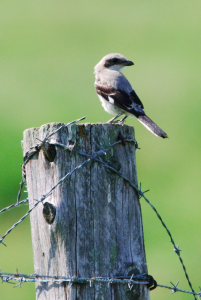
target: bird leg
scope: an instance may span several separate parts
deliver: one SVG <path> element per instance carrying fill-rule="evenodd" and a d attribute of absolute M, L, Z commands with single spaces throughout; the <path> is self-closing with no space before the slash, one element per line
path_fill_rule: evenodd
<path fill-rule="evenodd" d="M 122 115 L 122 113 L 120 113 L 107 122 L 108 123 L 115 123 L 119 121 L 117 121 L 114 122 L 114 120 L 118 118 L 118 117 Z"/>
<path fill-rule="evenodd" d="M 119 122 L 120 124 L 124 124 L 124 122 L 128 116 L 126 114 Z"/>

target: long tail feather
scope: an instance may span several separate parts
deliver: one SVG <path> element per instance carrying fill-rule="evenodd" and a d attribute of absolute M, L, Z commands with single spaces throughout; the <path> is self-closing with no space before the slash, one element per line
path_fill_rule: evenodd
<path fill-rule="evenodd" d="M 144 126 L 154 134 L 157 136 L 164 138 L 167 138 L 168 137 L 166 133 L 151 120 L 148 116 L 144 115 L 145 116 L 139 116 L 138 119 Z"/>

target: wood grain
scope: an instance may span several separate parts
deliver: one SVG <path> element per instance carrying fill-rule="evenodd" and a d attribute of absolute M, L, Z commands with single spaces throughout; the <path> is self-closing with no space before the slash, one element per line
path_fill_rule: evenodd
<path fill-rule="evenodd" d="M 142 273 L 147 273 L 147 268 L 144 248 L 141 210 L 137 193 L 126 181 L 98 162 L 93 161 L 86 164 L 80 169 L 76 171 L 53 191 L 51 195 L 45 200 L 52 204 L 56 209 L 56 217 L 50 226 L 43 217 L 43 203 L 39 204 L 30 216 L 34 259 L 34 272 L 41 275 L 90 277 L 97 276 L 118 276 Z M 26 166 L 27 183 L 30 208 L 34 205 L 35 201 L 50 190 L 63 176 L 85 161 L 85 157 L 73 151 L 65 150 L 60 147 L 56 146 L 56 156 L 51 163 L 45 156 L 42 150 L 33 156 Z M 149 292 L 146 286 L 136 285 L 131 291 L 127 285 L 109 284 L 94 284 L 90 286 L 86 284 L 74 284 L 69 289 L 67 284 L 42 284 L 36 283 L 36 299 L 79 300 L 92 300 L 149 299 Z M 87 124 L 73 125 L 69 128 L 64 128 L 58 132 L 51 139 L 91 154 L 106 148 L 119 139 L 119 133 L 125 138 L 134 138 L 133 127 L 118 125 L 97 123 L 99 124 Z M 116 145 L 99 158 L 121 172 L 137 185 L 135 153 L 135 144 L 126 142 Z M 27 150 L 38 142 L 36 138 L 42 139 L 62 124 L 52 123 L 44 125 L 39 128 L 26 129 L 24 133 L 23 147 L 24 155 Z"/>

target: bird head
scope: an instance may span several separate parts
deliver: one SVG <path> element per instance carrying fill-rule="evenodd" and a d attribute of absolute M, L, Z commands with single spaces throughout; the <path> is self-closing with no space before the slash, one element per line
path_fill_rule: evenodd
<path fill-rule="evenodd" d="M 111 70 L 115 70 L 120 72 L 128 66 L 134 65 L 135 64 L 131 61 L 126 59 L 123 55 L 116 53 L 111 53 L 113 54 L 109 54 L 103 57 L 99 63 L 95 66 L 95 70 L 101 68 L 107 68 Z"/>

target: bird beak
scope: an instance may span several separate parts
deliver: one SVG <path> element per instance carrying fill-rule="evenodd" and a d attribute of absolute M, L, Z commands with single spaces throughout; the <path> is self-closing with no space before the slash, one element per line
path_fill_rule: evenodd
<path fill-rule="evenodd" d="M 131 66 L 135 64 L 131 61 L 128 60 L 124 62 L 121 64 L 125 66 Z"/>

